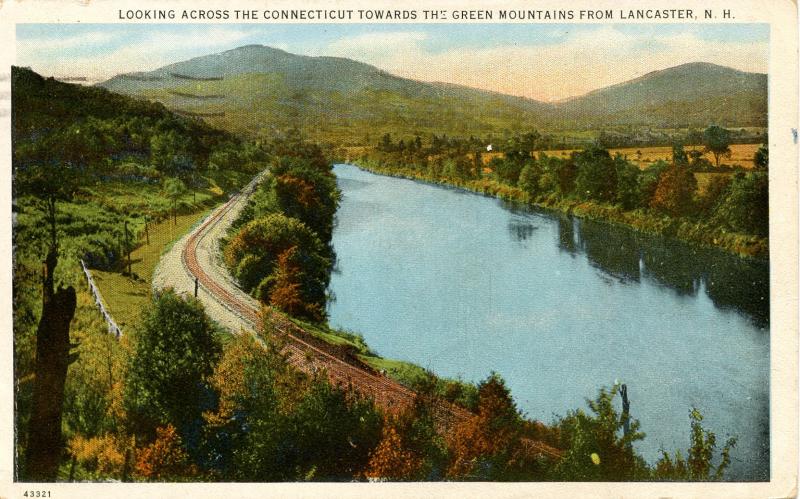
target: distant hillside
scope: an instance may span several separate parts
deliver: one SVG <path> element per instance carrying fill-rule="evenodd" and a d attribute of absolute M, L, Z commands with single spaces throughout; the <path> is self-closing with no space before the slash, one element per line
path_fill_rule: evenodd
<path fill-rule="evenodd" d="M 560 130 L 635 125 L 669 128 L 692 126 L 701 127 L 714 123 L 730 126 L 766 126 L 766 75 L 745 73 L 707 63 L 694 63 L 652 73 L 640 78 L 560 103 L 552 104 L 449 84 L 420 82 L 395 76 L 372 66 L 345 58 L 300 56 L 266 46 L 250 45 L 217 54 L 208 55 L 169 65 L 151 72 L 120 75 L 100 84 L 110 90 L 158 101 L 179 112 L 204 118 L 210 123 L 235 132 L 254 135 L 261 131 L 297 126 L 316 138 L 360 142 L 368 139 L 372 143 L 382 134 L 445 133 L 459 135 L 488 135 L 528 129 Z"/>
<path fill-rule="evenodd" d="M 767 126 L 767 74 L 748 73 L 708 63 L 696 62 L 649 73 L 639 78 L 620 84 L 596 90 L 580 97 L 563 101 L 557 105 L 557 119 L 567 123 L 586 124 L 645 125 L 676 128 L 691 126 L 703 126 L 714 123 L 730 126 Z"/>
<path fill-rule="evenodd" d="M 12 137 L 15 143 L 40 140 L 42 137 L 88 119 L 103 120 L 123 120 L 132 117 L 142 121 L 144 128 L 151 123 L 164 123 L 164 127 L 185 133 L 187 137 L 210 142 L 235 140 L 225 132 L 195 121 L 180 118 L 160 104 L 132 98 L 100 88 L 66 83 L 42 76 L 26 68 L 12 67 Z"/>

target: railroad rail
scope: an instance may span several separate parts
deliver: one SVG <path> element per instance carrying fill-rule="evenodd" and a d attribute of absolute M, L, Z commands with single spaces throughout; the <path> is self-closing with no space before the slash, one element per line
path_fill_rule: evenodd
<path fill-rule="evenodd" d="M 313 344 L 303 338 L 312 336 L 290 321 L 272 314 L 267 320 L 273 328 L 285 338 L 284 351 L 289 362 L 299 370 L 308 374 L 324 373 L 334 385 L 350 388 L 363 396 L 369 397 L 387 413 L 396 414 L 412 406 L 417 393 L 394 380 L 363 365 L 356 365 L 336 355 L 319 344 Z M 212 278 L 202 267 L 197 255 L 197 247 L 212 227 L 221 221 L 238 201 L 245 199 L 255 188 L 261 179 L 261 174 L 220 208 L 210 215 L 188 238 L 181 255 L 184 268 L 214 300 L 241 318 L 256 332 L 265 319 L 260 310 L 242 300 L 224 286 Z M 452 403 L 443 402 L 438 405 L 434 416 L 439 426 L 446 429 L 475 417 L 473 413 Z M 561 451 L 539 441 L 525 439 L 525 446 L 533 453 L 557 459 L 563 455 Z"/>

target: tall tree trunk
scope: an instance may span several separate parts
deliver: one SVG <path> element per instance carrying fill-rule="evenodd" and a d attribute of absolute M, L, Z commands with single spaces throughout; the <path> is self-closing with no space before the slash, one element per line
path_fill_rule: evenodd
<path fill-rule="evenodd" d="M 57 262 L 57 250 L 54 245 L 48 253 L 45 263 L 43 289 L 43 304 L 41 317 L 37 330 L 36 362 L 32 409 L 28 432 L 28 444 L 25 463 L 24 479 L 35 481 L 54 481 L 57 476 L 58 466 L 62 449 L 61 427 L 64 390 L 70 350 L 69 327 L 76 310 L 76 293 L 73 287 L 54 289 L 54 272 Z"/>

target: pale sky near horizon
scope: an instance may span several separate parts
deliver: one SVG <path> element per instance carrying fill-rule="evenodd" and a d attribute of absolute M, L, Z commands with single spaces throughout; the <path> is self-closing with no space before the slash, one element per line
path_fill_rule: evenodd
<path fill-rule="evenodd" d="M 17 63 L 47 76 L 66 77 L 83 76 L 92 81 L 104 80 L 120 73 L 153 70 L 164 65 L 249 44 L 263 44 L 302 55 L 346 57 L 371 64 L 396 75 L 426 81 L 441 81 L 549 101 L 580 95 L 595 89 L 623 82 L 650 72 L 689 62 L 704 61 L 752 72 L 767 73 L 769 46 L 769 26 L 765 24 L 331 24 L 228 24 L 206 25 L 176 24 L 19 24 L 17 28 Z"/>

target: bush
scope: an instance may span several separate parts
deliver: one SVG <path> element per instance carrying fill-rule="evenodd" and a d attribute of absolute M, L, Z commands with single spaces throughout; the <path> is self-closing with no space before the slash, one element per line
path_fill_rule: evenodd
<path fill-rule="evenodd" d="M 656 189 L 650 203 L 650 207 L 672 216 L 680 216 L 689 214 L 694 211 L 693 199 L 698 184 L 690 168 L 673 165 L 662 172 Z"/>
<path fill-rule="evenodd" d="M 226 263 L 244 289 L 255 294 L 263 303 L 271 303 L 273 291 L 282 297 L 284 304 L 299 298 L 303 303 L 291 307 L 299 312 L 309 311 L 305 316 L 316 320 L 322 318 L 310 312 L 318 307 L 320 314 L 324 307 L 331 263 L 326 250 L 315 233 L 299 220 L 278 213 L 274 213 L 250 222 L 240 229 L 226 245 L 224 255 Z M 276 284 L 283 285 L 278 290 L 273 290 Z M 284 266 L 279 265 L 283 254 Z M 296 293 L 289 293 L 293 288 Z M 290 294 L 294 297 L 289 301 Z"/>
<path fill-rule="evenodd" d="M 647 477 L 649 471 L 643 459 L 633 452 L 632 443 L 646 436 L 638 431 L 640 426 L 638 420 L 629 418 L 629 432 L 623 435 L 624 421 L 616 411 L 613 402 L 620 389 L 620 385 L 614 385 L 610 391 L 602 387 L 596 399 L 587 401 L 592 413 L 587 413 L 580 409 L 571 412 L 558 423 L 562 446 L 566 451 L 562 459 L 558 462 L 555 472 L 557 479 L 573 481 L 628 481 Z"/>
<path fill-rule="evenodd" d="M 735 231 L 766 236 L 769 231 L 769 209 L 768 176 L 767 172 L 752 172 L 744 173 L 740 172 L 735 174 L 732 182 L 726 194 L 715 211 L 714 220 Z"/>
<path fill-rule="evenodd" d="M 617 184 L 617 167 L 607 150 L 594 146 L 576 154 L 574 158 L 577 169 L 577 175 L 575 181 L 576 190 L 580 198 L 599 201 L 610 202 L 616 200 Z"/>
<path fill-rule="evenodd" d="M 206 315 L 200 302 L 193 298 L 184 299 L 167 289 L 143 313 L 141 324 L 135 331 L 135 350 L 128 369 L 124 400 L 131 429 L 146 440 L 154 438 L 156 427 L 172 424 L 186 441 L 196 440 L 203 410 L 208 409 L 206 399 L 208 391 L 206 379 L 212 372 L 221 352 L 221 347 L 216 337 L 217 328 Z"/>

